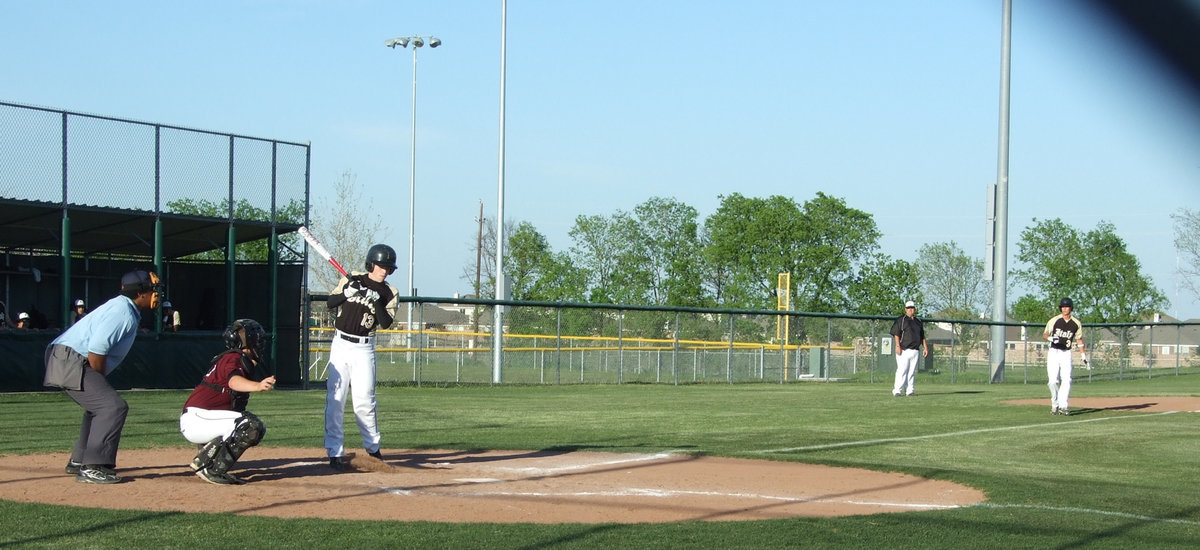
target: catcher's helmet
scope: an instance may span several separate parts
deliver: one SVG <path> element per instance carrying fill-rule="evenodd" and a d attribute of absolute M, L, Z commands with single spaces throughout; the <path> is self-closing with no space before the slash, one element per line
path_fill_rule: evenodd
<path fill-rule="evenodd" d="M 1073 303 L 1072 299 L 1068 297 L 1063 297 L 1059 304 L 1059 308 L 1066 307 L 1071 307 L 1073 310 Z"/>
<path fill-rule="evenodd" d="M 383 244 L 377 244 L 370 247 L 367 253 L 365 264 L 366 271 L 370 272 L 375 264 L 387 269 L 389 273 L 393 272 L 397 268 L 396 261 L 397 256 L 395 250 L 390 246 Z"/>
<path fill-rule="evenodd" d="M 251 349 L 256 359 L 261 360 L 264 354 L 266 334 L 260 323 L 251 319 L 238 319 L 228 326 L 223 333 L 223 339 L 228 349 L 234 350 Z"/>

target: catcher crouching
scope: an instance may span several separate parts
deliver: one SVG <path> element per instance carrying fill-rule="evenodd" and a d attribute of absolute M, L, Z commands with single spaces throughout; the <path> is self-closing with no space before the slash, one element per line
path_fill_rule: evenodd
<path fill-rule="evenodd" d="M 243 453 L 250 447 L 257 445 L 265 434 L 266 428 L 258 417 L 246 410 L 250 392 L 269 391 L 275 386 L 275 376 L 269 376 L 260 381 L 253 381 L 254 368 L 262 361 L 266 335 L 262 325 L 251 319 L 239 319 L 226 328 L 223 335 L 227 350 L 213 358 L 211 367 L 186 401 L 180 420 L 180 432 L 189 441 L 199 446 L 199 452 L 190 464 L 196 475 L 210 483 L 224 485 L 243 484 L 243 480 L 228 473 Z"/>

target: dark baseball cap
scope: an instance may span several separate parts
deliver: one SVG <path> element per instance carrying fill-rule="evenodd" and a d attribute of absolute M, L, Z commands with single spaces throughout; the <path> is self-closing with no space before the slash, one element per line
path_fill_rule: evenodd
<path fill-rule="evenodd" d="M 150 290 L 159 290 L 162 286 L 153 282 L 157 277 L 152 278 L 149 272 L 142 270 L 136 270 L 124 274 L 121 279 L 121 290 L 133 289 L 137 289 L 142 292 Z"/>

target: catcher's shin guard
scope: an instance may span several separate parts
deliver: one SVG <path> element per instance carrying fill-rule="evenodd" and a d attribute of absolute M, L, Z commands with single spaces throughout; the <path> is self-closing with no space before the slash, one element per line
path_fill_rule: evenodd
<path fill-rule="evenodd" d="M 216 437 L 201 446 L 196 456 L 190 464 L 191 469 L 195 471 L 201 470 L 209 466 L 213 461 L 218 449 L 223 443 L 222 438 Z"/>
<path fill-rule="evenodd" d="M 211 464 L 208 468 L 210 472 L 223 474 L 228 472 L 247 449 L 258 444 L 266 432 L 265 426 L 256 416 L 248 412 L 244 412 L 237 422 L 232 435 L 217 445 L 214 451 Z"/>

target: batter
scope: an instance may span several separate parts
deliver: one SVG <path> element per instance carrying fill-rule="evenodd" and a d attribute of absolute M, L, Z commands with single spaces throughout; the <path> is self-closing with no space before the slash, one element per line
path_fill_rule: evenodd
<path fill-rule="evenodd" d="M 337 311 L 334 324 L 335 330 L 331 346 L 328 372 L 324 443 L 331 467 L 339 471 L 346 469 L 343 426 L 346 396 L 350 394 L 353 401 L 353 410 L 365 450 L 372 456 L 380 458 L 381 435 L 378 427 L 375 391 L 376 377 L 376 361 L 374 339 L 376 327 L 387 328 L 393 324 L 392 312 L 396 307 L 397 290 L 385 282 L 387 277 L 396 270 L 396 253 L 392 247 L 377 243 L 368 250 L 365 265 L 367 273 L 342 278 L 327 300 L 328 307 Z"/>

